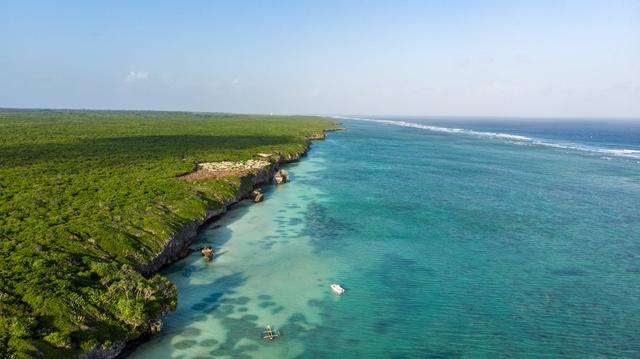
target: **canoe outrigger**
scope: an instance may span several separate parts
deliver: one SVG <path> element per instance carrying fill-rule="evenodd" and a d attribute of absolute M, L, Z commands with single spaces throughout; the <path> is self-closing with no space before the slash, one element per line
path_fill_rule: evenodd
<path fill-rule="evenodd" d="M 210 246 L 206 246 L 201 250 L 202 256 L 203 256 L 205 261 L 211 261 L 215 253 L 215 250 L 209 245 Z"/>
<path fill-rule="evenodd" d="M 263 333 L 263 339 L 270 341 L 272 341 L 276 338 L 280 336 L 280 333 L 276 331 L 274 331 L 270 325 L 267 325 L 266 329 Z"/>

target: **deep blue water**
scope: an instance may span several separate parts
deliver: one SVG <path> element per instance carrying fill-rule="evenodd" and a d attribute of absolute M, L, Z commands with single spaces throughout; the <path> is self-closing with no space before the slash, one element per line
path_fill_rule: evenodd
<path fill-rule="evenodd" d="M 223 254 L 207 265 L 196 254 L 170 268 L 165 274 L 180 287 L 179 310 L 166 318 L 164 332 L 136 351 L 133 358 L 251 357 L 256 358 L 629 358 L 640 357 L 640 151 L 638 122 L 509 122 L 493 120 L 386 118 L 377 121 L 344 120 L 347 131 L 331 133 L 326 141 L 316 143 L 307 158 L 288 167 L 294 180 L 284 186 L 266 186 L 266 202 L 258 204 L 242 203 L 201 233 L 195 246 L 210 242 Z M 269 323 L 281 331 L 282 336 L 270 344 L 260 339 L 262 328 Z M 328 284 L 341 282 L 348 291 L 342 298 L 329 293 Z"/>
<path fill-rule="evenodd" d="M 479 131 L 505 133 L 555 141 L 562 143 L 570 143 L 618 148 L 640 149 L 640 120 L 629 120 L 614 119 L 604 120 L 594 119 L 590 120 L 572 119 L 532 119 L 502 118 L 498 119 L 482 118 L 428 118 L 400 116 L 380 119 L 403 120 L 412 122 L 444 127 L 452 127 L 468 129 Z"/>

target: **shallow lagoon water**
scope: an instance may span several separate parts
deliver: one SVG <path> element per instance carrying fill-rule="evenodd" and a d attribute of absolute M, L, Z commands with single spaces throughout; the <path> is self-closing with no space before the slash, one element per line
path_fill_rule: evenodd
<path fill-rule="evenodd" d="M 349 131 L 330 134 L 326 141 L 315 143 L 309 156 L 288 168 L 294 180 L 284 186 L 265 186 L 266 198 L 264 203 L 242 202 L 201 232 L 193 247 L 211 244 L 221 253 L 210 263 L 204 263 L 198 253 L 170 267 L 165 274 L 179 287 L 179 309 L 165 318 L 163 332 L 133 352 L 132 358 L 349 358 L 620 357 L 640 357 L 640 164 L 632 159 L 604 157 L 600 154 L 546 146 L 514 144 L 502 139 L 433 132 L 386 124 L 346 120 Z M 259 339 L 265 325 L 274 325 L 283 335 L 271 344 Z M 340 281 L 348 290 L 342 298 L 331 294 L 328 285 Z"/>
<path fill-rule="evenodd" d="M 168 269 L 165 273 L 179 288 L 179 310 L 166 318 L 162 333 L 134 353 L 133 358 L 157 358 L 161 357 L 182 358 L 213 357 L 292 357 L 304 353 L 304 334 L 322 324 L 319 302 L 332 300 L 327 283 L 336 280 L 336 272 L 342 267 L 332 257 L 317 256 L 307 226 L 308 205 L 312 201 L 321 201 L 323 194 L 311 184 L 319 180 L 317 169 L 325 166 L 323 157 L 315 157 L 288 166 L 294 181 L 282 186 L 264 186 L 265 200 L 255 205 L 250 201 L 242 201 L 221 218 L 203 230 L 193 244 L 194 249 L 210 243 L 219 252 L 212 262 L 205 263 L 198 252 Z M 277 328 L 286 340 L 265 344 L 261 339 L 262 330 L 268 324 Z"/>

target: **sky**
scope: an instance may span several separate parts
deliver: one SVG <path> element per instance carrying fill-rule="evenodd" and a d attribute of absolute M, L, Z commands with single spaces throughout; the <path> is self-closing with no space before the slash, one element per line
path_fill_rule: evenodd
<path fill-rule="evenodd" d="M 453 116 L 586 117 L 621 117 L 640 118 L 640 0 L 438 1 L 359 1 L 337 0 L 311 1 L 193 1 L 69 1 L 1 0 L 0 5 L 0 107 L 165 110 L 290 114 L 343 114 Z"/>

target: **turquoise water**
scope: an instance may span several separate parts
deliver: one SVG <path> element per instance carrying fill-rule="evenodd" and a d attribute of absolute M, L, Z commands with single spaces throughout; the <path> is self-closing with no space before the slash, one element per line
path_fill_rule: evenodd
<path fill-rule="evenodd" d="M 294 181 L 285 185 L 265 187 L 266 201 L 258 204 L 243 202 L 199 234 L 194 248 L 209 242 L 221 253 L 212 263 L 204 263 L 197 253 L 169 268 L 165 274 L 179 287 L 179 309 L 166 318 L 163 332 L 135 351 L 131 358 L 469 358 L 538 357 L 565 358 L 640 357 L 640 164 L 633 137 L 617 145 L 592 138 L 583 143 L 567 128 L 547 138 L 529 137 L 514 130 L 504 137 L 495 125 L 485 132 L 480 124 L 466 132 L 424 128 L 423 122 L 387 123 L 345 120 L 348 131 L 330 134 L 326 141 L 316 143 L 307 158 L 288 167 Z M 261 341 L 261 331 L 269 323 L 283 334 L 273 342 Z M 331 294 L 328 287 L 333 282 L 342 283 L 348 291 L 342 298 Z"/>

